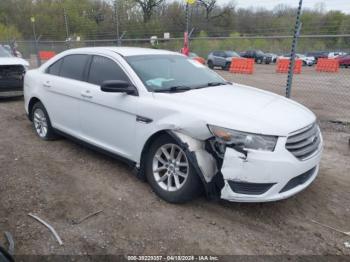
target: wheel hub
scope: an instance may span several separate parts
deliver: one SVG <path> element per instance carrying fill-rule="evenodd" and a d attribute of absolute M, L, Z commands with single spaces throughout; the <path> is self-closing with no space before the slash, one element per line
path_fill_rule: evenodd
<path fill-rule="evenodd" d="M 183 186 L 187 179 L 189 170 L 189 164 L 185 153 L 178 145 L 174 144 L 167 144 L 160 147 L 157 151 L 153 159 L 153 174 L 156 181 L 161 188 L 167 191 L 177 191 Z"/>

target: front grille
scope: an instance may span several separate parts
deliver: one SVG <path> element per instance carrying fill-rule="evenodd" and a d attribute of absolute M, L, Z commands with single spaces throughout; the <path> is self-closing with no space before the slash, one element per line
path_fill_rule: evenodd
<path fill-rule="evenodd" d="M 22 80 L 25 70 L 23 66 L 21 65 L 3 65 L 5 66 L 0 66 L 0 79 L 3 80 Z"/>
<path fill-rule="evenodd" d="M 268 191 L 274 184 L 275 183 L 252 183 L 242 182 L 230 181 L 229 179 L 228 183 L 230 187 L 235 193 L 251 195 L 260 195 Z"/>
<path fill-rule="evenodd" d="M 282 189 L 279 193 L 282 193 L 292 189 L 298 186 L 303 184 L 310 179 L 310 178 L 314 173 L 316 169 L 316 167 L 315 167 L 310 170 L 290 180 Z"/>
<path fill-rule="evenodd" d="M 318 125 L 315 123 L 294 133 L 288 137 L 286 145 L 286 149 L 292 153 L 296 157 L 301 160 L 303 160 L 309 157 L 315 153 L 318 149 L 321 142 L 320 131 Z"/>

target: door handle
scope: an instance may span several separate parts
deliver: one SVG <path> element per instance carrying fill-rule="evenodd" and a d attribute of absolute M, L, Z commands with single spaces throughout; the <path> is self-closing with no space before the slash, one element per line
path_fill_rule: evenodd
<path fill-rule="evenodd" d="M 44 83 L 43 82 L 43 86 L 47 88 L 51 88 L 51 85 L 49 81 L 48 81 Z"/>
<path fill-rule="evenodd" d="M 90 99 L 94 97 L 91 95 L 82 94 L 80 95 L 84 98 L 87 98 Z"/>

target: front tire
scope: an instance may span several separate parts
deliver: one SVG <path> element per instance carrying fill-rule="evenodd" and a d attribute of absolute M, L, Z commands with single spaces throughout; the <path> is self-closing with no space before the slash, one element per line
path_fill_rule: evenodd
<path fill-rule="evenodd" d="M 208 63 L 207 63 L 209 68 L 212 69 L 214 68 L 213 62 L 210 60 L 209 59 Z"/>
<path fill-rule="evenodd" d="M 36 102 L 32 109 L 32 113 L 33 127 L 39 137 L 44 140 L 53 140 L 57 138 L 57 136 L 54 131 L 51 125 L 51 122 L 47 112 L 45 108 L 41 102 Z"/>
<path fill-rule="evenodd" d="M 199 177 L 189 159 L 189 157 L 186 152 L 174 139 L 167 135 L 162 135 L 152 144 L 146 157 L 145 162 L 146 160 L 145 167 L 146 177 L 150 185 L 156 194 L 165 201 L 172 203 L 183 203 L 192 200 L 201 193 L 201 182 Z"/>
<path fill-rule="evenodd" d="M 231 63 L 229 62 L 227 63 L 226 63 L 224 67 L 222 69 L 226 71 L 229 71 L 231 66 Z"/>

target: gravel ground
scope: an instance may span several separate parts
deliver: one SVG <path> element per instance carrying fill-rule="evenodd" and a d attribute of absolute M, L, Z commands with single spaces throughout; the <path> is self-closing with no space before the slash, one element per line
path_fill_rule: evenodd
<path fill-rule="evenodd" d="M 350 241 L 350 237 L 318 225 L 310 220 L 314 220 L 345 231 L 350 231 L 350 148 L 348 142 L 350 135 L 350 127 L 325 122 L 321 124 L 325 141 L 325 149 L 319 176 L 309 188 L 296 196 L 279 202 L 260 204 L 245 204 L 209 201 L 203 197 L 183 205 L 172 205 L 158 199 L 148 185 L 135 177 L 130 169 L 124 164 L 65 139 L 49 142 L 41 141 L 35 134 L 30 123 L 25 116 L 22 99 L 0 100 L 0 243 L 6 243 L 2 232 L 8 231 L 13 234 L 16 245 L 16 254 L 28 255 L 63 254 L 215 254 L 255 255 L 298 254 L 306 255 L 343 254 L 350 255 L 350 249 L 343 243 Z M 27 215 L 29 211 L 46 220 L 57 230 L 65 245 L 60 246 L 47 229 Z M 71 222 L 99 209 L 104 211 L 76 226 Z"/>

